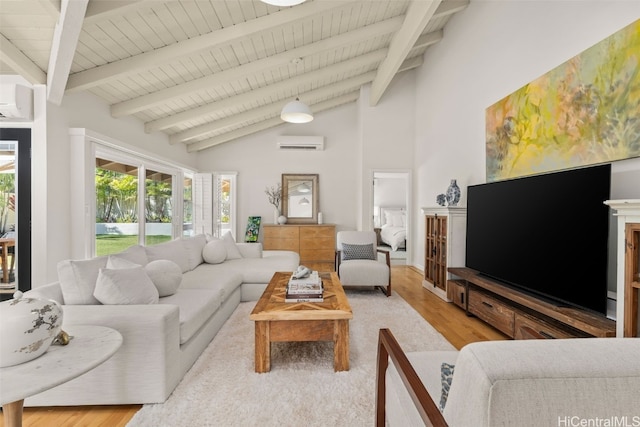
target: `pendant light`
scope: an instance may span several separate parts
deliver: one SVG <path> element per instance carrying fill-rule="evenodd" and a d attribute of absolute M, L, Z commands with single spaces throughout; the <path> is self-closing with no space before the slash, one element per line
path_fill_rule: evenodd
<path fill-rule="evenodd" d="M 282 110 L 281 115 L 281 119 L 285 121 L 291 123 L 305 123 L 309 122 L 313 120 L 313 115 L 309 107 L 297 98 L 297 99 L 286 104 Z"/>
<path fill-rule="evenodd" d="M 298 187 L 298 191 L 302 193 L 307 193 L 311 192 L 311 190 L 309 186 L 305 183 L 304 182 Z"/>
<path fill-rule="evenodd" d="M 283 7 L 294 6 L 302 3 L 306 0 L 260 0 L 263 2 L 271 5 Z"/>

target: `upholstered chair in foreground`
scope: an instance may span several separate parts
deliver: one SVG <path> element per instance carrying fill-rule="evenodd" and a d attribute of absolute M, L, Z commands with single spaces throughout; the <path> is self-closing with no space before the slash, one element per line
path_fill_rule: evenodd
<path fill-rule="evenodd" d="M 387 296 L 391 296 L 390 265 L 389 251 L 377 250 L 377 237 L 375 231 L 341 231 L 337 232 L 336 270 L 343 287 L 375 287 L 383 291 Z"/>

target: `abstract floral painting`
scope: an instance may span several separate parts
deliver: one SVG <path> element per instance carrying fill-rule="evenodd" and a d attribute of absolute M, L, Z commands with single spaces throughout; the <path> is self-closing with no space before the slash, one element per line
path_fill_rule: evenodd
<path fill-rule="evenodd" d="M 486 146 L 487 182 L 619 160 L 640 156 L 640 20 L 638 20 L 492 105 L 486 111 Z"/>

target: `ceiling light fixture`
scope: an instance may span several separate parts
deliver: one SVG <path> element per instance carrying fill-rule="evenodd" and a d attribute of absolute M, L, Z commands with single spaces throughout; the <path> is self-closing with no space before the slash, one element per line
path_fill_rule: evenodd
<path fill-rule="evenodd" d="M 306 0 L 260 0 L 263 2 L 271 5 L 283 7 L 294 6 L 304 2 Z"/>
<path fill-rule="evenodd" d="M 281 112 L 281 119 L 286 122 L 293 123 L 306 123 L 312 121 L 314 117 L 309 107 L 298 99 L 297 97 L 296 100 L 290 102 L 285 105 Z"/>
<path fill-rule="evenodd" d="M 308 199 L 304 197 L 299 201 L 300 206 L 301 205 L 309 205 L 310 203 Z"/>

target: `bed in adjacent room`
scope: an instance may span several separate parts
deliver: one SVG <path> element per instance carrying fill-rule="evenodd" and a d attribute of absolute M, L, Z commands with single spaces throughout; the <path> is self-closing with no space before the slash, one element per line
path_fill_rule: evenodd
<path fill-rule="evenodd" d="M 380 215 L 382 223 L 380 232 L 381 242 L 391 247 L 392 251 L 396 251 L 399 249 L 404 249 L 406 246 L 407 224 L 406 212 L 405 208 L 393 207 L 381 207 L 380 211 L 381 215 Z"/>

